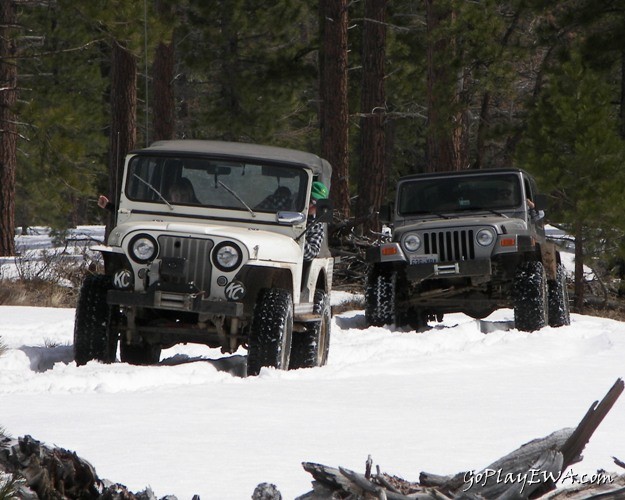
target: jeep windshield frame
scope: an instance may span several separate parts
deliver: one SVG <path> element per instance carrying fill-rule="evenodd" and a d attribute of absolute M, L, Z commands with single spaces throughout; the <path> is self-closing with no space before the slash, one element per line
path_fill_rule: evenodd
<path fill-rule="evenodd" d="M 298 165 L 270 163 L 251 159 L 215 158 L 198 155 L 188 155 L 138 154 L 129 159 L 126 177 L 125 194 L 129 201 L 164 205 L 196 207 L 242 211 L 252 214 L 256 212 L 275 213 L 282 211 L 304 212 L 306 210 L 307 194 L 310 172 Z"/>
<path fill-rule="evenodd" d="M 396 207 L 398 214 L 405 217 L 414 216 L 440 216 L 445 213 L 489 212 L 498 214 L 502 212 L 519 210 L 523 205 L 523 193 L 520 176 L 512 171 L 498 174 L 445 176 L 427 177 L 420 179 L 410 179 L 400 184 L 398 191 Z"/>

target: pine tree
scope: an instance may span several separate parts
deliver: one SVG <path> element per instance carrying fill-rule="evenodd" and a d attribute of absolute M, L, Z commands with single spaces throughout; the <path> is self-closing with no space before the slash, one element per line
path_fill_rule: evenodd
<path fill-rule="evenodd" d="M 14 255 L 14 240 L 15 228 L 14 221 L 16 154 L 17 142 L 17 122 L 14 108 L 17 101 L 17 85 L 16 46 L 15 31 L 17 27 L 17 13 L 15 3 L 11 0 L 0 1 L 0 256 Z"/>
<path fill-rule="evenodd" d="M 21 10 L 19 22 L 31 36 L 20 40 L 21 95 L 19 108 L 20 138 L 17 178 L 16 222 L 23 228 L 33 224 L 44 224 L 59 228 L 92 222 L 96 212 L 94 193 L 106 178 L 105 104 L 104 100 L 105 80 L 102 74 L 102 52 L 95 36 L 90 36 L 81 18 L 61 2 L 54 2 L 49 5 L 32 5 Z"/>
<path fill-rule="evenodd" d="M 578 53 L 574 53 L 570 60 L 555 69 L 546 82 L 536 107 L 529 121 L 527 130 L 519 149 L 518 164 L 535 173 L 543 189 L 552 194 L 554 209 L 549 218 L 567 224 L 572 228 L 576 243 L 575 290 L 575 304 L 578 311 L 583 311 L 583 263 L 588 256 L 585 251 L 592 235 L 600 231 L 622 226 L 622 187 L 625 177 L 622 167 L 624 156 L 623 144 L 618 135 L 618 124 L 610 99 L 613 91 L 606 83 L 602 74 L 594 72 L 585 65 Z"/>

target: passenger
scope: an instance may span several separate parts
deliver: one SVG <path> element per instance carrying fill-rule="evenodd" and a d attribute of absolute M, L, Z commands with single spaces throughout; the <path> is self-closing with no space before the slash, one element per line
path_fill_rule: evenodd
<path fill-rule="evenodd" d="M 319 181 L 315 181 L 312 185 L 310 203 L 309 202 L 307 228 L 308 226 L 304 248 L 304 261 L 311 261 L 319 254 L 324 236 L 324 228 L 322 222 L 316 222 L 317 210 L 317 201 L 328 197 L 329 191 L 327 187 Z"/>

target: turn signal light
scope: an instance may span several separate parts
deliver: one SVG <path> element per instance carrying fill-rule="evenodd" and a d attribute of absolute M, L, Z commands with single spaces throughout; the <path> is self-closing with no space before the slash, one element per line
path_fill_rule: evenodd
<path fill-rule="evenodd" d="M 396 246 L 388 246 L 386 247 L 382 247 L 381 250 L 381 254 L 386 256 L 398 254 L 398 251 Z"/>
<path fill-rule="evenodd" d="M 516 244 L 516 239 L 514 238 L 502 238 L 500 241 L 500 246 L 505 247 L 515 246 Z"/>

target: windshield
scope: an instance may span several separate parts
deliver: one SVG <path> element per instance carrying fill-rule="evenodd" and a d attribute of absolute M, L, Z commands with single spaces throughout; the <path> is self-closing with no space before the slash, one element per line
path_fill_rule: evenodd
<path fill-rule="evenodd" d="M 432 214 L 444 212 L 451 212 L 477 210 L 489 210 L 493 211 L 515 209 L 521 205 L 521 190 L 519 178 L 516 174 L 492 175 L 485 176 L 465 176 L 425 179 L 406 182 L 401 185 L 398 201 L 398 210 L 401 215 Z"/>
<path fill-rule="evenodd" d="M 130 200 L 170 205 L 184 205 L 241 210 L 251 212 L 304 211 L 306 202 L 307 171 L 301 168 L 278 165 L 272 165 L 241 161 L 225 161 L 202 158 L 175 156 L 145 156 L 141 155 L 131 158 L 126 183 L 126 195 Z"/>

